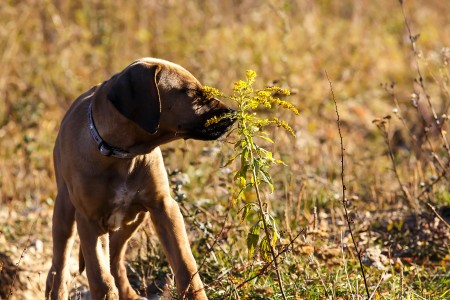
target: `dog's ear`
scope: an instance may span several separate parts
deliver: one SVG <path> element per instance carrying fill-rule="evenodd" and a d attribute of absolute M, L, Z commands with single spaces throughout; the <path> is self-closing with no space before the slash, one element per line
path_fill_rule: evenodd
<path fill-rule="evenodd" d="M 148 132 L 153 134 L 158 130 L 160 121 L 161 107 L 160 97 L 156 78 L 160 69 L 160 65 L 151 65 L 143 63 L 135 63 L 129 67 L 119 75 L 111 89 L 107 95 L 108 98 L 118 110 L 123 115 L 137 124 Z"/>

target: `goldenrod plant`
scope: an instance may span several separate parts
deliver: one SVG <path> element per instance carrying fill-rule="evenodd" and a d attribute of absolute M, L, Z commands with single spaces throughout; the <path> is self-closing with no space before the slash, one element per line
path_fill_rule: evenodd
<path fill-rule="evenodd" d="M 246 74 L 246 79 L 234 82 L 233 95 L 227 97 L 217 89 L 210 87 L 204 87 L 203 92 L 210 97 L 218 97 L 225 98 L 237 105 L 236 111 L 212 118 L 206 122 L 206 127 L 218 122 L 225 117 L 236 119 L 235 128 L 231 131 L 236 133 L 234 143 L 234 153 L 225 165 L 228 165 L 240 157 L 240 163 L 234 172 L 234 178 L 238 188 L 234 195 L 235 203 L 242 204 L 242 220 L 246 219 L 252 211 L 256 213 L 257 217 L 247 236 L 248 258 L 253 258 L 257 253 L 265 261 L 274 263 L 280 289 L 284 299 L 285 296 L 277 261 L 278 256 L 275 247 L 280 235 L 277 229 L 275 218 L 270 213 L 266 200 L 262 199 L 260 188 L 264 185 L 269 187 L 270 191 L 274 192 L 274 185 L 269 171 L 271 166 L 278 164 L 285 164 L 280 160 L 275 158 L 272 152 L 260 146 L 262 141 L 274 143 L 265 129 L 268 125 L 275 125 L 283 128 L 295 137 L 294 131 L 288 123 L 276 117 L 268 118 L 258 112 L 261 107 L 274 110 L 278 108 L 288 109 L 298 116 L 298 110 L 291 103 L 276 96 L 290 96 L 290 91 L 276 86 L 259 89 L 253 89 L 256 77 L 256 71 L 248 70 Z M 246 195 L 251 189 L 256 195 L 256 201 Z"/>

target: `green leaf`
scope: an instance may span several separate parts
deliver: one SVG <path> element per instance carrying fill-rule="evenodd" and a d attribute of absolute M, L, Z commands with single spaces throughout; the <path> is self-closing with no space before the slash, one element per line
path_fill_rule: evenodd
<path fill-rule="evenodd" d="M 260 168 L 260 173 L 259 173 L 261 177 L 261 181 L 262 181 L 268 184 L 270 188 L 272 193 L 274 192 L 274 186 L 271 178 L 269 174 L 265 170 L 261 169 Z"/>
<path fill-rule="evenodd" d="M 237 171 L 234 177 L 234 180 L 238 180 L 239 177 L 243 177 L 246 178 L 247 173 L 249 166 L 246 161 L 245 163 L 244 161 L 244 165 L 242 165 L 240 170 Z"/>
<path fill-rule="evenodd" d="M 275 160 L 276 165 L 277 164 L 280 164 L 286 166 L 288 165 L 286 164 L 281 160 Z"/>
<path fill-rule="evenodd" d="M 241 148 L 245 148 L 247 146 L 247 142 L 244 140 L 242 140 L 240 144 Z M 239 143 L 236 143 L 236 146 L 239 146 Z"/>
<path fill-rule="evenodd" d="M 223 166 L 225 167 L 232 163 L 241 153 L 237 153 L 236 155 L 229 159 L 225 165 Z"/>
<path fill-rule="evenodd" d="M 253 256 L 255 252 L 255 250 L 259 240 L 260 228 L 259 223 L 258 223 L 251 227 L 249 234 L 247 236 L 247 241 L 248 257 L 251 259 Z"/>
<path fill-rule="evenodd" d="M 240 201 L 244 201 L 246 200 L 245 193 L 243 193 L 245 190 L 245 188 L 240 189 L 239 191 L 235 191 L 233 194 L 233 200 Z"/>
<path fill-rule="evenodd" d="M 278 239 L 278 233 L 275 227 L 274 228 L 273 233 L 271 239 L 271 243 L 272 247 L 274 247 Z"/>
<path fill-rule="evenodd" d="M 241 156 L 241 160 L 242 166 L 245 165 L 248 159 L 249 151 L 247 147 L 244 147 Z"/>
<path fill-rule="evenodd" d="M 241 189 L 238 196 L 238 200 L 244 201 L 248 200 L 247 199 L 244 192 L 245 190 L 246 189 Z"/>
<path fill-rule="evenodd" d="M 238 185 L 240 188 L 244 188 L 246 185 L 247 184 L 246 179 L 244 176 L 239 176 L 237 180 L 238 184 Z"/>
<path fill-rule="evenodd" d="M 270 246 L 267 237 L 264 237 L 261 242 L 260 246 L 260 250 L 261 258 L 266 262 L 270 262 L 271 260 L 271 255 Z"/>
<path fill-rule="evenodd" d="M 260 160 L 258 159 L 254 159 L 253 162 L 253 167 L 255 171 L 256 176 L 258 176 L 258 175 L 260 168 Z"/>
<path fill-rule="evenodd" d="M 269 183 L 273 183 L 272 179 L 269 173 L 264 169 L 260 169 L 260 173 L 263 177 L 263 179 L 267 181 Z"/>
<path fill-rule="evenodd" d="M 266 151 L 265 149 L 264 153 L 266 158 L 272 161 L 273 159 L 273 153 L 269 151 Z"/>
<path fill-rule="evenodd" d="M 251 206 L 247 204 L 247 205 L 244 206 L 243 211 L 241 218 L 241 221 L 244 221 L 247 217 L 249 214 L 251 210 Z"/>
<path fill-rule="evenodd" d="M 268 228 L 271 229 L 273 228 L 272 223 L 273 218 L 269 215 L 271 214 L 265 213 L 264 214 L 265 222 Z"/>

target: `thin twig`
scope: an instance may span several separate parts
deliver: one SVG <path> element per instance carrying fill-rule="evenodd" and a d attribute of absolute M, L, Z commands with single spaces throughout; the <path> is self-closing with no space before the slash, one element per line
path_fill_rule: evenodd
<path fill-rule="evenodd" d="M 427 205 L 432 211 L 436 216 L 439 219 L 450 229 L 450 226 L 439 214 L 431 204 L 425 200 L 421 199 L 423 195 L 427 194 L 432 187 L 436 184 L 443 178 L 448 180 L 447 173 L 449 172 L 448 165 L 450 163 L 450 159 L 446 167 L 439 157 L 432 148 L 431 142 L 429 140 L 427 131 L 425 131 L 426 139 L 430 147 L 431 151 L 431 158 L 435 160 L 439 168 L 442 170 L 438 176 L 430 183 L 425 186 L 419 194 L 415 197 L 418 201 L 423 203 Z M 412 132 L 408 128 L 406 121 L 402 114 L 397 98 L 394 91 L 394 86 L 392 83 L 390 91 L 386 86 L 385 89 L 390 96 L 393 100 L 397 110 L 396 115 L 407 129 L 408 129 L 408 133 L 413 143 L 420 152 L 421 148 Z M 396 163 L 392 154 L 392 151 L 388 137 L 388 132 L 377 124 L 384 136 L 390 155 L 389 155 L 393 164 L 394 172 L 405 196 L 409 196 L 409 193 L 405 193 L 404 188 L 402 184 L 396 168 Z M 422 120 L 424 121 L 422 115 Z M 421 115 L 419 111 L 419 115 Z"/>
<path fill-rule="evenodd" d="M 372 298 L 375 296 L 376 292 L 378 289 L 381 283 L 385 278 L 384 276 L 386 275 L 386 271 L 384 271 L 374 290 L 373 291 L 368 300 L 374 299 Z"/>
<path fill-rule="evenodd" d="M 420 35 L 413 35 L 408 19 L 406 15 L 404 4 L 404 0 L 399 0 L 403 17 L 404 19 L 404 23 L 408 33 L 411 46 L 411 48 L 414 54 L 414 58 L 416 66 L 417 73 L 419 77 L 419 84 L 424 94 L 427 101 L 429 107 L 432 113 L 436 128 L 439 132 L 442 141 L 445 148 L 447 152 L 447 159 L 448 161 L 445 167 L 441 164 L 440 164 L 443 170 L 443 175 L 448 172 L 448 168 L 450 165 L 450 146 L 447 139 L 446 135 L 442 129 L 442 125 L 431 102 L 431 96 L 428 94 L 417 57 L 418 53 L 416 45 L 416 42 Z M 440 216 L 432 205 L 428 201 L 426 204 L 441 221 L 449 228 L 450 228 L 449 224 Z M 433 152 L 437 161 L 440 162 L 439 157 Z M 442 176 L 439 177 L 442 178 Z"/>
<path fill-rule="evenodd" d="M 450 225 L 439 215 L 434 206 L 433 206 L 428 202 L 427 201 L 427 206 L 431 209 L 438 218 L 441 221 L 445 224 L 447 228 L 450 228 Z"/>
<path fill-rule="evenodd" d="M 413 144 L 416 148 L 420 155 L 421 151 L 422 153 L 422 148 L 418 141 L 416 136 L 409 127 L 403 115 L 398 101 L 394 89 L 396 84 L 392 83 L 389 88 L 386 84 L 385 89 L 385 90 L 394 102 L 397 111 L 393 113 L 399 118 L 399 119 L 407 130 L 409 137 L 410 137 Z M 420 111 L 418 105 L 413 105 L 416 109 L 418 114 L 421 118 L 424 128 L 427 126 L 423 115 Z M 432 145 L 428 136 L 428 131 L 424 130 L 425 137 L 428 144 L 430 148 L 432 154 L 434 154 L 433 145 Z"/>
<path fill-rule="evenodd" d="M 344 248 L 343 237 L 343 233 L 342 230 L 340 234 L 341 238 L 341 251 L 343 259 L 344 265 L 344 269 L 346 276 L 348 286 L 351 294 L 353 293 L 353 291 L 350 280 L 347 267 L 347 262 L 345 258 Z"/>
<path fill-rule="evenodd" d="M 345 149 L 344 147 L 343 138 L 340 125 L 340 118 L 338 110 L 338 106 L 336 101 L 332 84 L 330 80 L 326 71 L 325 70 L 326 77 L 329 83 L 332 99 L 334 103 L 337 119 L 337 123 L 340 140 L 340 147 L 341 153 L 340 151 L 341 161 L 341 173 L 342 195 L 342 202 L 344 210 L 344 213 L 346 221 L 351 237 L 353 243 L 355 248 L 364 282 L 365 287 L 368 299 L 370 295 L 364 269 L 362 263 L 361 254 L 354 236 L 351 224 L 353 222 L 350 218 L 348 213 L 346 197 L 345 195 L 346 189 L 344 177 L 345 176 L 344 167 L 344 153 Z"/>
<path fill-rule="evenodd" d="M 419 84 L 423 91 L 427 100 L 429 108 L 430 108 L 434 119 L 437 130 L 438 130 L 448 155 L 450 158 L 450 147 L 446 137 L 442 129 L 442 125 L 439 119 L 431 102 L 431 98 L 426 89 L 425 84 L 420 67 L 417 57 L 418 53 L 416 45 L 416 41 L 420 35 L 413 35 L 406 14 L 404 7 L 404 0 L 399 0 L 399 1 L 404 19 L 405 26 L 408 32 L 412 50 L 413 51 L 416 65 L 416 69 L 419 77 Z"/>
<path fill-rule="evenodd" d="M 426 99 L 429 107 L 432 113 L 436 128 L 439 132 L 440 136 L 442 140 L 448 156 L 450 159 L 450 147 L 447 139 L 442 129 L 442 125 L 439 119 L 431 102 L 431 98 L 427 91 L 420 67 L 417 57 L 418 53 L 416 45 L 416 40 L 419 38 L 420 34 L 416 35 L 412 35 L 412 31 L 407 18 L 404 6 L 404 0 L 399 0 L 403 16 L 406 29 L 407 29 L 412 50 L 414 54 L 414 58 L 417 72 L 419 77 L 419 84 L 422 89 Z"/>
<path fill-rule="evenodd" d="M 33 228 L 35 228 L 35 224 L 37 223 L 37 218 L 33 223 L 30 229 L 28 237 L 26 243 L 25 247 L 24 247 L 22 252 L 17 263 L 16 264 L 16 268 L 13 279 L 10 285 L 10 287 L 7 298 L 8 299 L 12 296 L 15 282 L 17 277 L 17 274 L 19 270 L 19 266 L 23 257 L 24 257 L 25 253 L 28 248 L 30 244 L 31 236 L 33 232 Z"/>
<path fill-rule="evenodd" d="M 397 181 L 405 198 L 411 206 L 413 208 L 417 208 L 417 204 L 413 202 L 413 198 L 411 196 L 409 192 L 404 185 L 401 179 L 398 171 L 397 164 L 390 141 L 389 136 L 389 129 L 386 129 L 385 124 L 387 122 L 389 126 L 390 119 L 385 117 L 383 121 L 385 121 L 384 122 L 380 124 L 376 124 L 381 131 L 383 135 L 387 148 L 389 157 L 391 161 L 392 165 L 392 169 L 395 175 Z"/>

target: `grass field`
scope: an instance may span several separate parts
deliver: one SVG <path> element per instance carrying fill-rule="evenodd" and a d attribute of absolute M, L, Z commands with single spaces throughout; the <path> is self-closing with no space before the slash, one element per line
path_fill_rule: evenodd
<path fill-rule="evenodd" d="M 268 148 L 288 165 L 272 169 L 275 193 L 263 192 L 269 209 L 276 218 L 281 237 L 276 245 L 279 255 L 279 269 L 288 299 L 368 299 L 366 288 L 373 299 L 450 299 L 450 190 L 450 148 L 447 141 L 450 98 L 450 1 L 386 0 L 323 0 L 143 1 L 89 1 L 7 0 L 0 6 L 0 299 L 44 299 L 45 280 L 51 261 L 51 216 L 56 192 L 52 162 L 52 149 L 62 116 L 75 98 L 93 85 L 103 81 L 139 57 L 152 56 L 176 62 L 191 71 L 202 83 L 230 93 L 236 80 L 243 78 L 247 69 L 254 69 L 258 75 L 256 86 L 262 87 L 275 83 L 294 92 L 287 98 L 301 110 L 298 117 L 280 111 L 279 117 L 292 125 L 297 138 L 274 126 L 269 133 L 276 143 Z M 226 142 L 207 143 L 188 140 L 170 143 L 162 147 L 174 194 L 185 217 L 193 250 L 209 297 L 213 299 L 282 299 L 273 267 L 265 263 L 259 255 L 248 258 L 246 239 L 253 221 L 252 215 L 241 221 L 242 202 L 231 205 L 234 182 L 229 168 L 222 167 L 233 152 Z M 170 272 L 150 223 L 139 231 L 130 243 L 128 272 L 134 287 L 146 296 L 154 285 L 165 281 Z M 344 149 L 344 184 L 351 225 L 361 256 L 366 282 L 362 276 L 357 253 L 349 233 L 342 200 L 341 146 L 330 82 L 337 102 Z M 77 274 L 78 241 L 76 240 L 71 264 L 73 299 L 79 299 L 86 286 L 86 276 Z M 247 201 L 255 201 L 255 194 L 248 193 Z"/>

